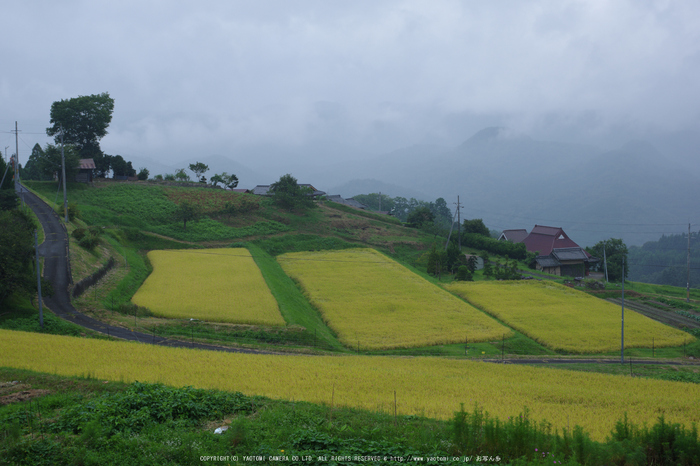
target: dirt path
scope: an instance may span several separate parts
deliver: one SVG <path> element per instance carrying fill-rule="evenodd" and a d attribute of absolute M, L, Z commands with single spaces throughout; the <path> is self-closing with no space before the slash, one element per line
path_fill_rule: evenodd
<path fill-rule="evenodd" d="M 625 303 L 625 307 L 633 310 L 639 313 L 664 324 L 679 328 L 686 327 L 691 329 L 700 328 L 700 322 L 690 318 L 683 316 L 672 311 L 666 311 L 634 301 L 626 300 Z M 608 301 L 621 306 L 622 300 L 619 298 L 608 298 L 607 301 Z"/>

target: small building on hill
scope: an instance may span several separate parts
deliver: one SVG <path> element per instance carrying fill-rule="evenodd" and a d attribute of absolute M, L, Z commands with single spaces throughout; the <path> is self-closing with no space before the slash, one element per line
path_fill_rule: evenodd
<path fill-rule="evenodd" d="M 94 161 L 91 157 L 87 159 L 80 159 L 79 164 L 79 172 L 76 174 L 75 179 L 76 182 L 89 183 L 93 182 L 94 172 L 96 168 Z"/>
<path fill-rule="evenodd" d="M 345 205 L 355 208 L 363 210 L 370 210 L 367 206 L 357 201 L 353 198 L 345 199 L 341 197 L 343 196 L 337 195 L 327 195 L 326 198 L 329 201 L 334 202 Z"/>
<path fill-rule="evenodd" d="M 523 237 L 523 232 L 527 233 L 525 229 L 517 230 L 504 230 L 498 240 L 508 240 L 515 243 L 521 242 L 525 244 L 527 252 L 539 253 L 536 259 L 536 268 L 543 272 L 561 276 L 585 276 L 592 264 L 597 263 L 600 259 L 592 256 L 567 236 L 561 227 L 555 227 L 536 225 L 531 232 Z"/>

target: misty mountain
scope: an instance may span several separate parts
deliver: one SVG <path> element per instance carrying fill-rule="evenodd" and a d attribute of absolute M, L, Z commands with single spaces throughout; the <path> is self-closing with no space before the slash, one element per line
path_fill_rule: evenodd
<path fill-rule="evenodd" d="M 681 231 L 689 216 L 697 214 L 696 201 L 700 196 L 700 187 L 692 175 L 672 164 L 667 156 L 650 143 L 642 141 L 630 142 L 615 150 L 603 151 L 593 146 L 552 141 L 539 141 L 503 128 L 485 128 L 451 150 L 429 146 L 413 146 L 379 156 L 370 168 L 364 168 L 378 182 L 390 183 L 397 191 L 401 189 L 425 194 L 424 201 L 444 197 L 450 205 L 459 195 L 464 208 L 462 218 L 482 218 L 488 227 L 498 230 L 514 228 L 532 228 L 536 223 L 563 227 L 582 247 L 610 237 L 621 237 L 629 244 L 638 244 L 658 238 L 660 234 Z M 351 186 L 355 195 L 360 185 Z"/>
<path fill-rule="evenodd" d="M 426 200 L 431 199 L 429 195 L 425 193 L 405 187 L 383 182 L 373 179 L 364 179 L 360 180 L 352 180 L 341 185 L 329 188 L 327 194 L 339 194 L 345 198 L 349 198 L 359 194 L 380 193 L 387 195 L 393 198 L 398 197 L 403 197 L 407 199 L 414 198 L 421 200 Z"/>

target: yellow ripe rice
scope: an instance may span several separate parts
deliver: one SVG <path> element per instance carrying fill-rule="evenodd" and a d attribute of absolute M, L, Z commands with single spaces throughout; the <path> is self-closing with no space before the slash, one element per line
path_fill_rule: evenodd
<path fill-rule="evenodd" d="M 352 249 L 336 251 L 287 253 L 276 258 L 285 272 L 302 285 L 310 301 L 322 314 L 325 321 L 338 335 L 341 342 L 350 347 L 358 346 L 362 349 L 379 349 L 424 346 L 464 342 L 466 337 L 471 341 L 486 341 L 511 336 L 512 332 L 488 316 L 394 261 L 372 249 Z"/>
<path fill-rule="evenodd" d="M 505 281 L 496 282 L 452 283 L 444 287 L 549 348 L 581 353 L 613 351 L 621 347 L 621 307 L 577 290 L 548 281 Z M 689 334 L 662 324 L 626 308 L 625 313 L 625 347 L 647 347 L 678 346 L 694 339 Z"/>
<path fill-rule="evenodd" d="M 450 419 L 463 403 L 468 411 L 476 404 L 502 420 L 521 413 L 526 406 L 533 421 L 547 421 L 560 431 L 579 425 L 596 440 L 604 440 L 619 419 L 626 413 L 631 423 L 653 425 L 662 413 L 667 423 L 680 423 L 689 428 L 700 420 L 697 403 L 700 398 L 700 385 L 603 374 L 437 358 L 338 356 L 257 355 L 153 346 L 146 344 L 0 330 L 0 366 L 18 368 L 69 376 L 89 376 L 105 380 L 122 381 L 159 382 L 178 387 L 189 386 L 242 392 L 249 395 L 261 395 L 273 398 L 331 404 L 393 413 L 395 390 L 398 415 L 418 415 L 439 419 Z"/>
<path fill-rule="evenodd" d="M 248 250 L 244 248 L 223 248 L 221 249 L 204 249 L 151 251 L 147 254 L 153 266 L 153 272 L 146 280 L 132 299 L 133 303 L 150 309 L 156 316 L 180 319 L 195 319 L 207 321 L 262 325 L 285 325 L 277 304 Z"/>

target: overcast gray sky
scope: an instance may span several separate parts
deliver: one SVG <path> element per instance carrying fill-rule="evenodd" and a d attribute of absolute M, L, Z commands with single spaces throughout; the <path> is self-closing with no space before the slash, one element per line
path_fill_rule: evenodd
<path fill-rule="evenodd" d="M 3 2 L 0 84 L 0 151 L 14 153 L 14 120 L 21 131 L 20 160 L 24 163 L 34 143 L 44 144 L 52 101 L 108 91 L 115 100 L 113 121 L 101 146 L 106 153 L 153 158 L 165 162 L 189 153 L 235 156 L 235 146 L 263 143 L 300 144 L 314 140 L 334 141 L 376 153 L 418 143 L 458 144 L 482 127 L 498 123 L 539 138 L 598 142 L 619 131 L 631 136 L 680 130 L 696 131 L 700 126 L 700 2 L 695 0 L 475 1 L 156 1 L 39 1 Z"/>

